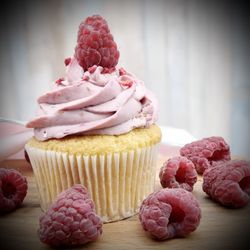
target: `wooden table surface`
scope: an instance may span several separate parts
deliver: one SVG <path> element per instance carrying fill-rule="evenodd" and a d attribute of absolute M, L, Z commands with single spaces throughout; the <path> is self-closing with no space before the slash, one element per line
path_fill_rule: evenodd
<path fill-rule="evenodd" d="M 156 241 L 147 236 L 143 230 L 138 219 L 138 215 L 132 217 L 121 221 L 103 225 L 103 233 L 99 240 L 76 249 L 101 249 L 105 250 L 116 249 L 158 249 L 177 250 L 190 249 L 194 250 L 199 249 L 205 250 L 206 249 L 250 249 L 250 219 L 250 205 L 241 209 L 227 209 L 211 201 L 202 190 L 202 179 L 200 176 L 193 192 L 199 201 L 202 209 L 202 217 L 201 222 L 197 230 L 185 238 L 180 238 L 163 241 L 162 242 Z M 14 168 L 18 170 L 26 176 L 28 180 L 28 193 L 21 208 L 20 208 L 9 214 L 0 217 L 0 249 L 50 249 L 45 244 L 41 243 L 37 235 L 39 217 L 42 213 L 39 204 L 36 186 L 31 167 L 25 160 L 8 160 L 0 164 L 1 167 Z M 160 158 L 158 162 L 158 167 L 160 167 L 163 161 L 166 160 L 166 156 Z"/>

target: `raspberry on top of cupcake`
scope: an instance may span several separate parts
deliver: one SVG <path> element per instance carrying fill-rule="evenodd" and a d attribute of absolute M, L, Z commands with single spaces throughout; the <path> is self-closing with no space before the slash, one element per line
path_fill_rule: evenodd
<path fill-rule="evenodd" d="M 43 95 L 38 99 L 39 107 L 36 118 L 27 123 L 27 127 L 35 128 L 34 132 L 36 139 L 42 141 L 54 138 L 62 138 L 68 135 L 94 135 L 98 134 L 115 135 L 125 134 L 135 128 L 144 128 L 149 127 L 157 120 L 158 106 L 157 101 L 153 94 L 145 87 L 144 83 L 133 75 L 122 68 L 117 68 L 119 53 L 117 46 L 111 34 L 106 21 L 100 15 L 95 15 L 88 18 L 80 24 L 79 28 L 74 57 L 65 59 L 66 71 L 66 76 L 55 81 L 53 90 Z"/>
<path fill-rule="evenodd" d="M 119 58 L 119 52 L 116 43 L 114 42 L 112 34 L 110 32 L 107 22 L 102 17 L 98 15 L 93 16 L 89 17 L 84 21 L 80 24 L 78 34 L 77 41 L 77 45 L 75 49 L 75 56 L 78 62 L 84 70 L 88 70 L 88 68 L 94 65 L 98 65 L 109 69 L 114 67 L 117 65 Z"/>

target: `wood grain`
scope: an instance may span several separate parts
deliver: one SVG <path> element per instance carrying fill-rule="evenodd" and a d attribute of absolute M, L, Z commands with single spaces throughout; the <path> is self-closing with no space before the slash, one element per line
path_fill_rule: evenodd
<path fill-rule="evenodd" d="M 103 233 L 99 240 L 76 249 L 103 249 L 166 249 L 170 250 L 187 249 L 248 249 L 250 236 L 249 224 L 250 206 L 240 209 L 227 209 L 211 201 L 203 192 L 201 187 L 202 183 L 201 176 L 196 184 L 193 192 L 201 204 L 202 213 L 202 217 L 200 225 L 197 230 L 185 238 L 180 238 L 160 242 L 149 238 L 142 229 L 137 216 L 121 221 L 103 225 Z M 37 235 L 39 216 L 43 213 L 40 209 L 36 186 L 31 167 L 23 160 L 9 160 L 1 163 L 1 167 L 14 168 L 20 171 L 27 177 L 29 186 L 28 193 L 22 207 L 11 213 L 0 217 L 0 249 L 49 249 L 49 247 L 41 243 Z M 164 158 L 160 157 L 157 167 L 160 167 Z"/>

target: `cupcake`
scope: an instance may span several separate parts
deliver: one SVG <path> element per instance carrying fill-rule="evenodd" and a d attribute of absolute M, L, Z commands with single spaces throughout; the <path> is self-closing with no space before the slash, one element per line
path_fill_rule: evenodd
<path fill-rule="evenodd" d="M 124 69 L 117 67 L 119 52 L 110 32 L 106 21 L 97 14 L 88 18 L 80 24 L 74 56 L 65 60 L 66 70 L 65 77 L 59 79 L 53 83 L 53 89 L 38 98 L 38 110 L 35 118 L 27 123 L 27 127 L 34 128 L 34 137 L 24 146 L 30 159 L 37 185 L 42 210 L 46 211 L 59 193 L 75 184 L 82 184 L 87 188 L 95 204 L 97 214 L 102 217 L 103 222 L 108 222 L 120 220 L 136 214 L 143 199 L 154 190 L 154 184 L 158 146 L 161 139 L 161 132 L 159 127 L 155 124 L 158 111 L 158 104 L 154 96 L 145 86 L 143 82 Z"/>

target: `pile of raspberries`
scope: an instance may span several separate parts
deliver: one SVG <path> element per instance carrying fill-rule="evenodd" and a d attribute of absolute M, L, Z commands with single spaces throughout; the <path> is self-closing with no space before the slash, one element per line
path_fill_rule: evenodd
<path fill-rule="evenodd" d="M 143 202 L 140 208 L 139 218 L 144 230 L 150 234 L 154 238 L 161 240 L 177 237 L 183 237 L 195 230 L 199 224 L 201 216 L 201 212 L 198 201 L 191 192 L 195 183 L 196 183 L 198 174 L 203 175 L 203 191 L 207 193 L 211 199 L 226 207 L 239 208 L 247 205 L 250 200 L 250 162 L 242 160 L 231 160 L 230 152 L 230 148 L 223 138 L 214 136 L 200 140 L 184 145 L 180 150 L 180 156 L 173 157 L 167 160 L 160 169 L 159 176 L 160 182 L 163 188 L 149 195 Z"/>
<path fill-rule="evenodd" d="M 222 137 L 217 137 L 204 138 L 185 145 L 180 149 L 180 156 L 171 158 L 162 165 L 159 176 L 162 187 L 173 188 L 180 187 L 185 189 L 188 191 L 192 191 L 197 178 L 197 174 L 203 175 L 203 191 L 205 192 L 214 200 L 225 206 L 237 208 L 242 207 L 248 204 L 250 200 L 250 162 L 243 160 L 231 160 L 230 147 Z"/>

